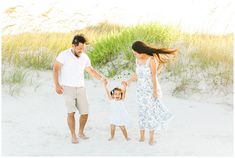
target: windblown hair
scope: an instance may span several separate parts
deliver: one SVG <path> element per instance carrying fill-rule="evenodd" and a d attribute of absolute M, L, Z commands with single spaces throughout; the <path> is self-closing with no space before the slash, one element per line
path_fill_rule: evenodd
<path fill-rule="evenodd" d="M 155 56 L 153 57 L 158 60 L 160 64 L 163 64 L 169 62 L 171 63 L 173 59 L 177 53 L 177 49 L 161 48 L 160 49 L 153 47 L 149 46 L 143 42 L 141 41 L 135 41 L 132 45 L 132 49 L 136 52 L 140 54 L 146 54 L 151 56 Z"/>

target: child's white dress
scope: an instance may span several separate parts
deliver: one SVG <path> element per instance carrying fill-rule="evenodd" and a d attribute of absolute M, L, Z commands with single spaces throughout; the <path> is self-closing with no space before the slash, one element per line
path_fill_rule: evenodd
<path fill-rule="evenodd" d="M 112 100 L 110 101 L 109 102 L 110 107 L 109 111 L 110 109 L 109 119 L 109 123 L 117 126 L 128 126 L 129 124 L 129 117 L 127 111 L 125 107 L 124 101 L 118 101 Z"/>

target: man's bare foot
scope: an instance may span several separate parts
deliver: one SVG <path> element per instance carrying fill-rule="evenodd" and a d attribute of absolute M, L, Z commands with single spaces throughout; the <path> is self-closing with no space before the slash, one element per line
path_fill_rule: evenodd
<path fill-rule="evenodd" d="M 112 137 L 107 140 L 110 141 L 111 141 L 115 138 Z"/>
<path fill-rule="evenodd" d="M 126 138 L 127 141 L 131 140 L 131 138 L 127 137 L 129 138 Z"/>

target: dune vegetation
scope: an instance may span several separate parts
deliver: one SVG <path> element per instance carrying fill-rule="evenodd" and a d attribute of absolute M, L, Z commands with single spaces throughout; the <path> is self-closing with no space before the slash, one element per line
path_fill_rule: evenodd
<path fill-rule="evenodd" d="M 122 73 L 123 70 L 134 71 L 135 66 L 134 57 L 132 54 L 131 45 L 134 40 L 142 40 L 151 45 L 158 47 L 178 48 L 178 54 L 172 64 L 166 66 L 165 72 L 160 75 L 162 82 L 166 80 L 174 83 L 174 87 L 172 87 L 172 94 L 176 95 L 188 93 L 197 93 L 203 91 L 203 89 L 216 89 L 223 92 L 224 95 L 233 92 L 231 88 L 233 84 L 233 34 L 220 35 L 216 35 L 197 33 L 187 33 L 180 31 L 177 27 L 163 25 L 154 23 L 126 27 L 114 24 L 104 22 L 94 26 L 90 26 L 81 30 L 77 30 L 69 33 L 35 33 L 29 32 L 13 35 L 4 35 L 2 38 L 2 84 L 14 85 L 22 85 L 27 77 L 27 70 L 52 70 L 53 63 L 57 55 L 62 51 L 71 47 L 71 41 L 74 35 L 81 33 L 85 35 L 89 41 L 86 51 L 90 58 L 93 66 L 102 72 L 105 68 L 107 77 L 113 77 Z"/>

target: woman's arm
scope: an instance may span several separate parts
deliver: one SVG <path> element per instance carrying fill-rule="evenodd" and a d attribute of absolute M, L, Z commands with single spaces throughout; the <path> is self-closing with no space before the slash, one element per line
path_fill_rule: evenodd
<path fill-rule="evenodd" d="M 157 74 L 159 74 L 164 67 L 164 64 L 160 64 L 160 62 L 157 67 Z"/>
<path fill-rule="evenodd" d="M 131 82 L 136 81 L 137 80 L 137 76 L 136 73 L 133 73 L 130 78 L 129 80 L 121 82 L 123 83 L 121 84 L 123 84 L 125 88 L 131 84 Z"/>
<path fill-rule="evenodd" d="M 153 93 L 154 97 L 157 97 L 157 80 L 156 82 L 157 71 L 156 64 L 153 58 L 151 58 L 150 62 L 150 66 L 149 64 L 151 71 L 153 83 Z"/>

